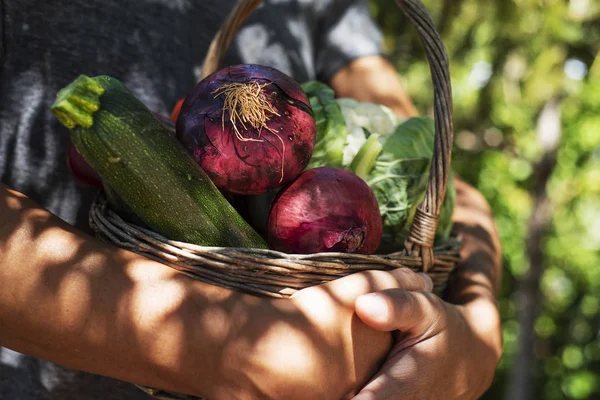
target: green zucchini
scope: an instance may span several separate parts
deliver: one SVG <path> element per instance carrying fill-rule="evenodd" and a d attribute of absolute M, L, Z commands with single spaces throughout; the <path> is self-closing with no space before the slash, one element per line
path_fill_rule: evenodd
<path fill-rule="evenodd" d="M 107 76 L 89 77 L 83 75 L 59 92 L 52 108 L 54 115 L 70 130 L 72 142 L 83 157 L 101 177 L 146 225 L 158 233 L 170 239 L 204 246 L 268 248 L 263 239 L 248 225 L 223 196 L 204 171 L 200 168 L 177 140 L 167 130 L 148 108 L 139 100 L 118 80 Z"/>

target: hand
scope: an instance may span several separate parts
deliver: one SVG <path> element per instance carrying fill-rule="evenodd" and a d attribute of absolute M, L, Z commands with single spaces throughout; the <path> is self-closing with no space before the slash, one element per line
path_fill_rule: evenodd
<path fill-rule="evenodd" d="M 299 291 L 290 299 L 273 301 L 248 297 L 234 313 L 234 319 L 239 321 L 224 351 L 224 361 L 220 375 L 227 380 L 217 385 L 224 390 L 209 398 L 278 399 L 336 399 L 349 398 L 375 373 L 392 346 L 392 334 L 371 329 L 360 321 L 354 312 L 354 304 L 358 296 L 378 290 L 398 288 L 409 290 L 424 290 L 432 286 L 429 280 L 407 269 L 401 269 L 390 272 L 371 271 L 354 274 L 329 283 Z"/>
<path fill-rule="evenodd" d="M 395 345 L 381 369 L 377 374 L 360 392 L 353 400 L 414 399 L 477 399 L 490 385 L 501 354 L 500 320 L 496 306 L 488 299 L 481 298 L 463 306 L 452 305 L 429 293 L 414 293 L 396 289 L 358 297 L 356 304 L 356 312 L 363 322 L 377 330 L 386 331 L 398 330 Z"/>

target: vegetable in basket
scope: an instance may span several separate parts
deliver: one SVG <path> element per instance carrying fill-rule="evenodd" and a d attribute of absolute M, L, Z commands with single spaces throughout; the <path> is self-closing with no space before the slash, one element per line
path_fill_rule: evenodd
<path fill-rule="evenodd" d="M 78 151 L 104 181 L 144 222 L 147 226 L 170 239 L 208 246 L 250 247 L 265 248 L 266 244 L 231 206 L 207 176 L 155 115 L 119 81 L 106 75 L 92 78 L 83 75 L 59 92 L 52 108 L 53 113 L 71 132 L 71 140 Z"/>
<path fill-rule="evenodd" d="M 386 142 L 386 151 L 390 153 L 398 159 L 408 159 L 411 157 L 426 157 L 430 163 L 433 154 L 435 131 L 435 123 L 431 118 L 425 117 L 417 117 L 409 119 L 399 126 L 396 131 Z M 447 188 L 446 195 L 440 211 L 438 228 L 435 236 L 439 239 L 448 239 L 452 226 L 452 216 L 454 209 L 456 198 L 456 191 L 453 184 L 452 173 L 450 173 Z M 405 230 L 408 235 L 408 225 Z M 419 204 L 422 199 L 418 199 Z"/>
<path fill-rule="evenodd" d="M 219 188 L 238 194 L 252 194 L 265 193 L 268 189 L 281 186 L 295 179 L 305 168 L 311 157 L 315 143 L 316 127 L 309 101 L 298 83 L 288 76 L 272 68 L 256 65 L 244 64 L 225 68 L 210 75 L 197 84 L 185 98 L 177 119 L 177 137 Z"/>
<path fill-rule="evenodd" d="M 302 88 L 307 94 L 310 93 L 309 100 L 313 111 L 317 129 L 316 140 L 312 156 L 307 168 L 313 168 L 325 164 L 330 167 L 339 168 L 343 167 L 344 151 L 345 146 L 348 135 L 348 132 L 340 106 L 336 103 L 334 91 L 326 85 L 315 81 L 311 81 L 302 85 Z"/>
<path fill-rule="evenodd" d="M 301 85 L 302 89 L 308 95 L 316 123 L 317 132 L 316 141 L 308 169 L 323 166 L 338 168 L 349 168 L 351 161 L 366 141 L 365 130 L 378 131 L 384 136 L 391 134 L 400 119 L 389 108 L 369 103 L 360 103 L 350 99 L 335 99 L 335 92 L 327 85 L 317 81 L 310 81 Z M 252 196 L 246 196 L 242 201 L 247 207 L 246 216 L 258 232 L 267 232 L 267 218 L 270 206 L 277 194 L 277 190 L 271 190 L 264 194 Z"/>
<path fill-rule="evenodd" d="M 367 132 L 376 133 L 384 138 L 393 132 L 401 119 L 393 111 L 386 106 L 363 102 L 358 102 L 350 98 L 335 99 L 335 93 L 330 87 L 323 83 L 315 81 L 310 81 L 301 85 L 308 96 L 311 103 L 317 124 L 317 139 L 311 160 L 309 164 L 309 168 L 325 165 L 332 167 L 348 167 L 356 154 L 367 139 Z"/>
<path fill-rule="evenodd" d="M 271 207 L 268 223 L 268 240 L 271 248 L 285 252 L 306 254 L 324 252 L 339 252 L 371 254 L 377 250 L 382 235 L 382 222 L 377 202 L 371 190 L 365 182 L 353 173 L 342 169 L 323 167 L 306 170 L 290 185 L 279 192 Z"/>
<path fill-rule="evenodd" d="M 103 190 L 103 184 L 100 177 L 86 161 L 72 144 L 69 144 L 67 151 L 67 166 L 71 174 L 71 175 L 78 184 L 84 187 L 88 187 Z M 155 116 L 164 124 L 167 129 L 169 134 L 173 136 L 175 135 L 175 125 L 167 118 L 159 114 L 155 113 Z"/>
<path fill-rule="evenodd" d="M 383 222 L 383 233 L 380 252 L 389 252 L 401 249 L 408 235 L 411 221 L 418 205 L 424 198 L 432 155 L 435 132 L 434 121 L 429 118 L 410 118 L 399 124 L 400 119 L 387 107 L 369 103 L 362 103 L 349 99 L 334 100 L 332 96 L 324 96 L 328 88 L 326 84 L 309 82 L 303 86 L 312 102 L 316 102 L 333 107 L 332 102 L 340 108 L 347 131 L 347 137 L 340 150 L 344 152 L 342 166 L 354 172 L 368 183 L 377 198 Z M 449 236 L 455 197 L 454 187 L 450 181 L 439 221 L 438 238 L 444 239 Z M 318 137 L 325 137 L 336 134 L 327 128 L 332 125 L 326 118 L 337 118 L 337 124 L 341 124 L 341 117 L 330 114 L 323 114 Z M 318 157 L 314 155 L 309 165 L 334 166 L 337 161 L 327 157 Z"/>
<path fill-rule="evenodd" d="M 398 126 L 392 135 L 387 138 L 382 146 L 378 145 L 377 135 L 371 135 L 353 160 L 350 169 L 365 179 L 374 192 L 380 206 L 384 228 L 381 251 L 388 252 L 401 248 L 408 236 L 412 220 L 417 207 L 425 195 L 433 149 L 435 132 L 434 121 L 427 117 L 415 117 L 407 120 Z M 437 235 L 437 239 L 447 239 L 450 233 L 455 199 L 455 191 L 450 179 L 445 200 L 440 215 Z"/>

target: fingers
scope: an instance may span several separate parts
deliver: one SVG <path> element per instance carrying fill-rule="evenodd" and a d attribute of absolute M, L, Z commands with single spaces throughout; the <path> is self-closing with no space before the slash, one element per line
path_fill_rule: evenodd
<path fill-rule="evenodd" d="M 367 294 L 388 289 L 401 289 L 409 291 L 429 291 L 433 286 L 430 278 L 423 274 L 418 274 L 407 268 L 401 268 L 390 272 L 375 270 L 366 271 L 350 275 L 325 284 L 314 286 L 296 292 L 292 297 L 302 306 L 315 310 L 319 309 L 326 310 L 331 306 L 342 305 L 355 311 L 357 297 Z"/>
<path fill-rule="evenodd" d="M 416 273 L 411 270 L 407 268 L 400 268 L 390 272 L 392 276 L 396 278 L 399 284 L 398 289 L 410 291 L 422 291 L 431 292 L 433 288 L 433 283 L 429 275 L 422 273 Z"/>
<path fill-rule="evenodd" d="M 388 374 L 379 372 L 358 394 L 351 400 L 380 400 L 393 398 L 394 390 L 389 390 L 395 388 L 396 384 L 394 379 Z"/>
<path fill-rule="evenodd" d="M 325 285 L 317 286 L 316 288 L 321 287 L 333 294 L 341 300 L 350 302 L 353 308 L 356 297 L 373 292 L 390 289 L 401 289 L 411 291 L 424 291 L 433 286 L 429 277 L 424 275 L 418 274 L 407 268 L 401 268 L 390 272 L 373 270 L 358 273 L 330 282 Z"/>
<path fill-rule="evenodd" d="M 373 328 L 382 331 L 389 331 L 398 330 L 415 335 L 423 334 L 436 323 L 444 323 L 445 314 L 440 300 L 433 294 L 395 289 L 389 289 L 374 293 L 366 294 L 357 298 L 355 306 L 357 314 L 362 321 Z"/>

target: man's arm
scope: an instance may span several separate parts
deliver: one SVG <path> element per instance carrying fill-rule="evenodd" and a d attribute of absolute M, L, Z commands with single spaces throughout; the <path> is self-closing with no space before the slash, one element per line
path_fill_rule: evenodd
<path fill-rule="evenodd" d="M 298 292 L 292 299 L 272 300 L 258 298 L 196 281 L 162 264 L 105 243 L 79 232 L 20 194 L 0 184 L 0 345 L 69 367 L 153 387 L 213 398 L 254 399 L 258 398 L 323 399 L 340 398 L 352 393 L 374 373 L 373 367 L 384 357 L 391 344 L 391 335 L 371 329 L 357 319 L 354 313 L 354 302 L 357 297 L 368 292 L 390 288 L 424 290 L 426 280 L 407 270 L 388 272 L 374 271 L 357 274 Z"/>
<path fill-rule="evenodd" d="M 499 358 L 502 348 L 499 314 L 497 308 L 497 298 L 499 291 L 502 272 L 501 243 L 493 219 L 492 212 L 486 200 L 477 190 L 455 176 L 454 182 L 456 190 L 456 204 L 453 216 L 453 233 L 460 236 L 462 240 L 461 261 L 454 271 L 448 284 L 446 298 L 450 303 L 465 306 L 473 315 L 473 320 L 478 321 L 477 328 L 489 330 L 490 345 L 498 351 L 497 357 Z"/>
<path fill-rule="evenodd" d="M 0 185 L 0 344 L 24 353 L 53 361 L 69 367 L 138 383 L 195 393 L 198 387 L 209 387 L 218 378 L 212 366 L 220 364 L 218 350 L 222 349 L 232 328 L 229 320 L 221 316 L 231 314 L 236 303 L 242 300 L 239 294 L 191 280 L 168 267 L 88 237 L 37 206 L 24 196 Z M 198 336 L 196 332 L 212 332 L 197 342 L 189 339 Z M 201 354 L 206 363 L 198 363 L 192 358 Z M 199 309 L 205 310 L 204 314 L 196 314 Z"/>

